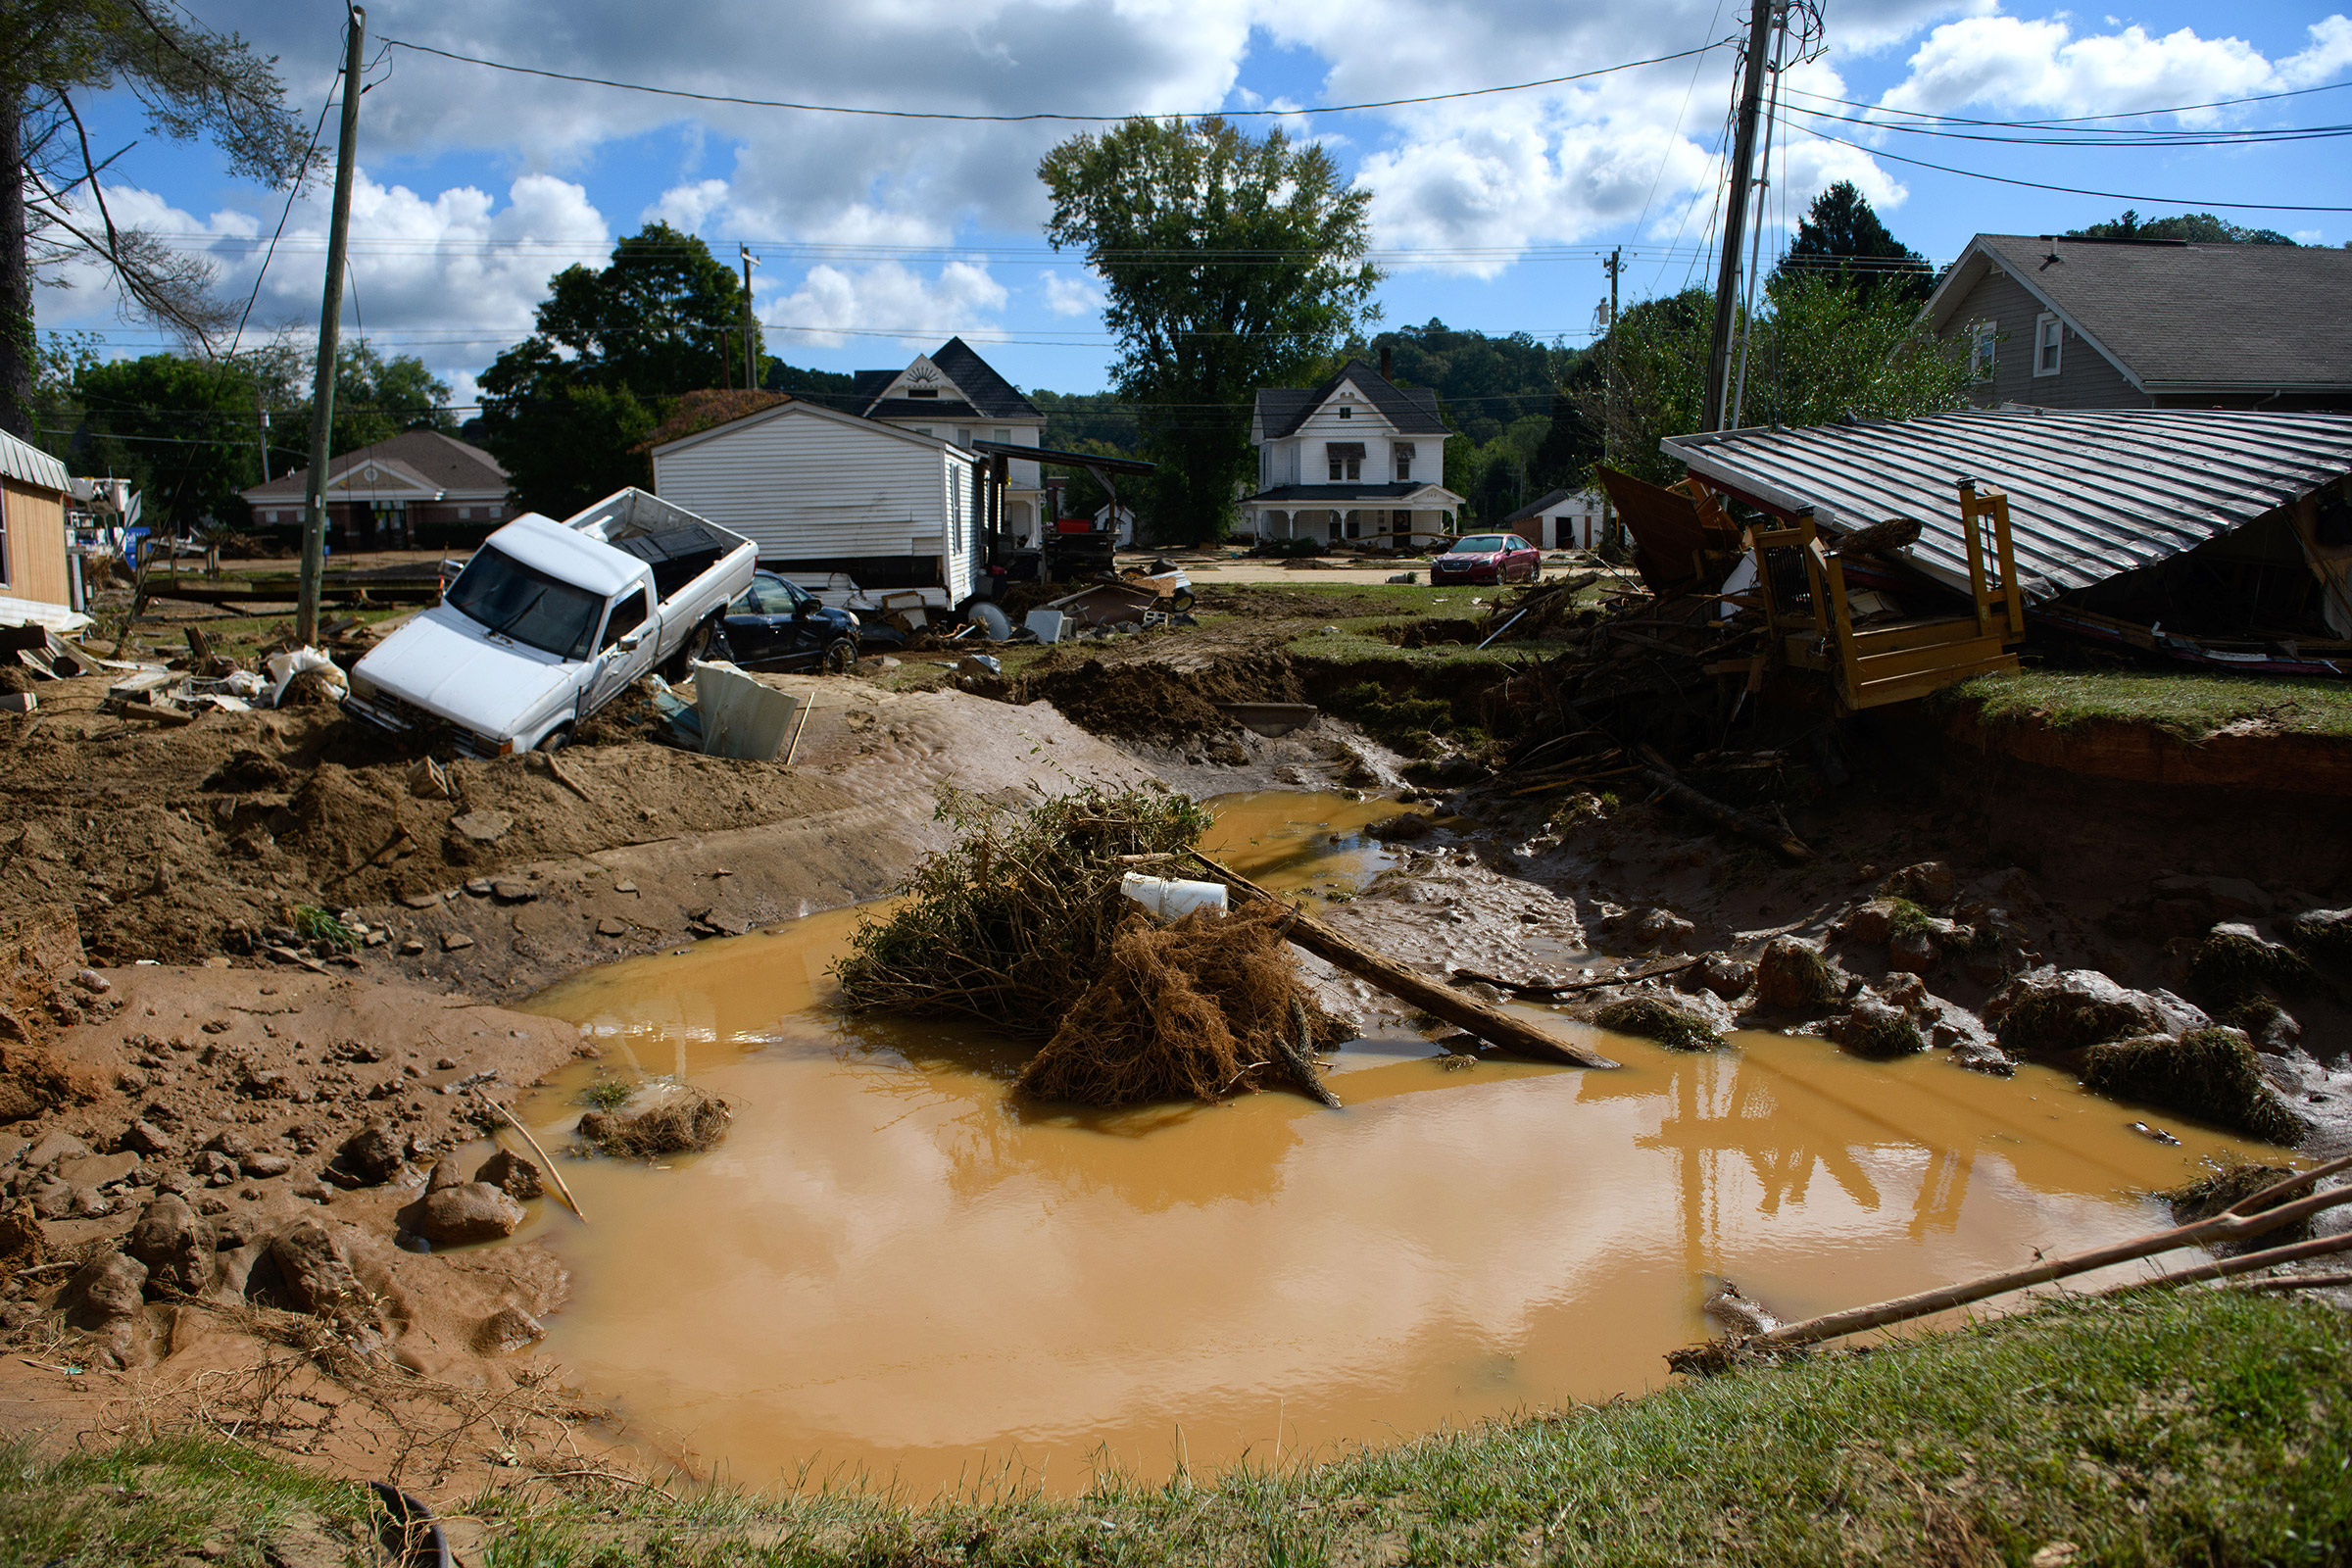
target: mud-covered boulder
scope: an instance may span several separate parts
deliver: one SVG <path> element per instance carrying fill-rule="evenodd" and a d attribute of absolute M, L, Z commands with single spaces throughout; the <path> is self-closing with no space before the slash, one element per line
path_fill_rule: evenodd
<path fill-rule="evenodd" d="M 1837 934 L 1841 938 L 1868 946 L 1876 946 L 1887 942 L 1893 931 L 1897 913 L 1902 907 L 1902 902 L 1891 898 L 1873 898 L 1854 907 L 1838 925 Z"/>
<path fill-rule="evenodd" d="M 2086 1052 L 2082 1072 L 2084 1085 L 2099 1093 L 2152 1104 L 2280 1145 L 2299 1144 L 2308 1128 L 2264 1077 L 2251 1043 L 2241 1030 L 2207 1026 L 2175 1038 L 2155 1035 L 2096 1043 Z"/>
<path fill-rule="evenodd" d="M 1701 1013 L 1658 996 L 1628 997 L 1603 1005 L 1591 1018 L 1596 1026 L 1622 1034 L 1650 1040 L 1673 1050 L 1701 1052 L 1716 1050 L 1725 1044 L 1724 1038 Z"/>
<path fill-rule="evenodd" d="M 1731 954 L 1718 953 L 1709 955 L 1688 972 L 1688 989 L 1702 989 L 1725 1001 L 1743 995 L 1754 981 L 1754 966 Z"/>
<path fill-rule="evenodd" d="M 519 1307 L 510 1303 L 502 1307 L 483 1322 L 474 1334 L 474 1347 L 478 1353 L 493 1355 L 513 1353 L 526 1348 L 544 1339 L 547 1331 L 537 1319 Z"/>
<path fill-rule="evenodd" d="M 731 1111 L 724 1102 L 689 1085 L 665 1079 L 644 1084 L 615 1109 L 584 1112 L 578 1124 L 578 1136 L 607 1153 L 646 1158 L 709 1149 L 721 1140 L 731 1122 Z"/>
<path fill-rule="evenodd" d="M 377 1186 L 389 1181 L 402 1169 L 407 1157 L 407 1139 L 387 1121 L 371 1122 L 342 1144 L 324 1171 L 330 1179 L 347 1186 Z"/>
<path fill-rule="evenodd" d="M 1881 893 L 1889 898 L 1908 900 L 1920 905 L 1941 907 L 1949 905 L 1957 897 L 1958 885 L 1956 874 L 1948 863 L 1940 861 L 1922 861 L 1900 868 L 1885 878 L 1880 887 Z"/>
<path fill-rule="evenodd" d="M 2312 909 L 2284 917 L 2275 922 L 2275 928 L 2284 940 L 2320 967 L 2338 973 L 2352 973 L 2352 909 Z"/>
<path fill-rule="evenodd" d="M 1695 923 L 1664 907 L 1653 907 L 1642 914 L 1634 924 L 1633 934 L 1636 945 L 1644 950 L 1654 949 L 1663 952 L 1683 952 L 1688 950 L 1696 931 Z"/>
<path fill-rule="evenodd" d="M 2310 962 L 2290 946 L 2264 940 L 2251 925 L 2231 922 L 2215 925 L 2190 958 L 2189 985 L 2208 1004 L 2223 1009 L 2238 1006 L 2268 991 L 2291 995 L 2310 991 L 2320 979 Z"/>
<path fill-rule="evenodd" d="M 147 1288 L 151 1294 L 195 1296 L 209 1289 L 215 1277 L 216 1237 L 213 1225 L 178 1195 L 167 1193 L 149 1201 L 124 1239 L 123 1250 L 147 1268 Z"/>
<path fill-rule="evenodd" d="M 1888 965 L 1893 970 L 1922 975 L 1932 971 L 1940 955 L 1936 940 L 1929 930 L 1923 927 L 1905 927 L 1894 932 L 1888 942 Z"/>
<path fill-rule="evenodd" d="M 277 1233 L 269 1243 L 269 1251 L 294 1306 L 345 1329 L 373 1328 L 373 1300 L 360 1281 L 340 1242 L 321 1219 L 306 1216 Z"/>
<path fill-rule="evenodd" d="M 1925 1052 L 1929 1043 L 1905 1008 L 1865 990 L 1846 1010 L 1831 1020 L 1824 1030 L 1830 1040 L 1856 1055 L 1875 1060 L 1892 1059 Z"/>
<path fill-rule="evenodd" d="M 407 1217 L 411 1229 L 437 1245 L 454 1246 L 495 1241 L 511 1235 L 528 1218 L 522 1206 L 499 1188 L 481 1181 L 453 1185 L 428 1193 Z"/>
<path fill-rule="evenodd" d="M 545 1190 L 539 1167 L 529 1159 L 502 1149 L 484 1161 L 474 1174 L 474 1181 L 496 1187 L 514 1200 L 527 1200 L 540 1198 Z"/>
<path fill-rule="evenodd" d="M 1845 993 L 1844 979 L 1813 944 L 1786 935 L 1769 942 L 1758 959 L 1755 976 L 1758 1005 L 1768 1010 L 1782 1012 L 1822 1012 L 1837 1004 Z"/>
<path fill-rule="evenodd" d="M 91 1258 L 74 1275 L 61 1298 L 71 1321 L 86 1327 L 138 1313 L 144 1304 L 148 1269 L 140 1260 L 118 1251 L 107 1251 Z"/>
<path fill-rule="evenodd" d="M 2003 1051 L 2022 1055 L 2066 1056 L 2102 1042 L 2150 1035 L 2176 1037 L 2205 1026 L 2211 1021 L 2195 1007 L 2166 992 L 2148 993 L 2126 988 L 2105 974 L 2091 970 L 2061 970 L 2047 965 L 2015 977 L 1987 1002 L 1982 1013 Z"/>

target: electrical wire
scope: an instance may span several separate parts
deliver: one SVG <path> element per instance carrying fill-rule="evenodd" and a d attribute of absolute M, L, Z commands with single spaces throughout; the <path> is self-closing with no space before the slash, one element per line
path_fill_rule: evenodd
<path fill-rule="evenodd" d="M 759 99 L 723 94 L 710 94 L 553 71 L 466 55 L 402 39 L 386 38 L 385 45 L 513 74 L 673 98 L 734 106 L 890 119 L 989 123 L 1067 122 L 1115 123 L 1135 119 L 1277 118 L 1398 108 L 1526 91 L 1564 84 L 1705 54 L 1725 46 L 1731 40 L 1720 40 L 1691 49 L 1558 76 L 1517 83 L 1393 99 L 1294 109 L 1227 109 L 1180 113 L 1077 114 L 1073 113 L 980 114 L 871 108 Z"/>
<path fill-rule="evenodd" d="M 2120 120 L 2193 113 L 2352 88 L 2352 80 L 2310 87 L 2188 105 L 2083 116 L 2008 121 L 1956 117 L 1850 100 L 1790 87 L 1790 95 L 1889 115 L 1899 115 L 1950 123 L 2002 128 L 2038 128 Z"/>
<path fill-rule="evenodd" d="M 2236 131 L 2173 130 L 2097 127 L 2051 136 L 2001 135 L 1848 116 L 1792 104 L 1792 112 L 1874 129 L 1938 138 L 2005 145 L 2131 149 L 2149 147 L 2188 147 L 2264 145 L 2339 137 L 2352 133 L 2352 123 L 2312 126 L 2252 128 Z"/>
<path fill-rule="evenodd" d="M 300 194 L 304 181 L 299 172 L 290 187 L 276 226 L 266 249 L 251 292 L 241 314 L 228 353 L 228 358 L 235 358 L 246 325 L 249 320 L 275 251 L 290 216 L 291 207 Z M 322 105 L 300 168 L 308 170 L 323 128 L 323 121 L 336 99 L 330 96 Z"/>
<path fill-rule="evenodd" d="M 2352 213 L 2352 206 L 2241 202 L 2127 193 L 2066 186 L 1983 172 L 1919 160 L 1876 149 L 1800 124 L 1793 126 L 1811 136 L 1877 157 L 1924 169 L 2024 188 L 2132 202 L 2198 209 L 2227 209 L 2271 212 L 2316 213 Z"/>

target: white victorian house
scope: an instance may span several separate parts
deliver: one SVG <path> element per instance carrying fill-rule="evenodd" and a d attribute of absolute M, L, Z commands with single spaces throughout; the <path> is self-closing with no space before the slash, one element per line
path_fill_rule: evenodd
<path fill-rule="evenodd" d="M 968 453 L 976 440 L 1033 447 L 1041 446 L 1046 417 L 958 336 L 901 369 L 857 370 L 849 408 L 861 416 L 949 443 Z M 1037 543 L 1042 486 L 1040 465 L 1016 460 L 1008 466 L 1002 528 L 1010 540 L 1023 546 Z"/>
<path fill-rule="evenodd" d="M 1382 538 L 1402 546 L 1415 537 L 1424 543 L 1449 534 L 1464 498 L 1444 488 L 1444 447 L 1448 434 L 1432 388 L 1397 388 L 1385 374 L 1360 361 L 1352 361 L 1321 387 L 1259 389 L 1250 432 L 1259 457 L 1258 489 L 1238 501 L 1246 530 L 1262 539 L 1309 538 L 1329 542 Z"/>

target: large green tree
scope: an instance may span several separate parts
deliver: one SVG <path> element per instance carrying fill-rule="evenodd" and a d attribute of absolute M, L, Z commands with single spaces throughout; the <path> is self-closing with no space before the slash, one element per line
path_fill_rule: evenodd
<path fill-rule="evenodd" d="M 1893 237 L 1854 183 L 1840 180 L 1819 193 L 1798 224 L 1797 233 L 1777 271 L 1783 276 L 1798 273 L 1830 277 L 1867 293 L 1890 292 L 1913 305 L 1922 304 L 1935 285 L 1935 271 L 1919 254 Z"/>
<path fill-rule="evenodd" d="M 66 447 L 77 471 L 128 478 L 143 496 L 142 522 L 158 533 L 188 531 L 209 523 L 241 525 L 249 513 L 238 492 L 260 480 L 262 428 L 250 366 L 210 362 L 178 355 L 155 354 L 137 359 L 83 363 L 73 377 L 70 398 L 76 419 Z"/>
<path fill-rule="evenodd" d="M 1289 384 L 1376 316 L 1371 297 L 1382 274 L 1367 261 L 1369 192 L 1344 186 L 1336 162 L 1319 145 L 1297 146 L 1278 128 L 1255 140 L 1222 119 L 1190 122 L 1136 119 L 1102 134 L 1083 133 L 1054 148 L 1038 169 L 1053 203 L 1046 233 L 1055 248 L 1082 251 L 1104 286 L 1106 321 L 1119 344 L 1113 383 L 1138 414 L 1144 452 L 1158 464 L 1142 502 L 1158 537 L 1172 542 L 1217 538 L 1229 527 L 1236 488 L 1254 474 L 1249 414 L 1257 388 Z"/>
<path fill-rule="evenodd" d="M 650 436 L 675 396 L 740 381 L 745 313 L 741 278 L 711 256 L 703 240 L 656 221 L 618 243 L 604 270 L 577 264 L 553 277 L 550 296 L 536 310 L 536 333 L 500 356 L 482 376 L 484 443 L 505 466 L 524 507 L 562 516 L 617 488 L 646 482 L 644 456 L 631 450 Z"/>
<path fill-rule="evenodd" d="M 146 108 L 148 132 L 178 140 L 211 139 L 236 174 L 278 187 L 300 177 L 307 167 L 308 127 L 287 112 L 272 60 L 257 56 L 239 36 L 208 29 L 165 0 L 0 0 L 0 427 L 29 439 L 32 433 L 36 350 L 31 290 L 36 277 L 75 258 L 93 260 L 114 272 L 125 311 L 204 344 L 235 318 L 234 310 L 215 295 L 210 265 L 148 232 L 116 221 L 106 197 L 106 170 L 122 152 L 93 147 L 78 106 L 94 94 L 126 87 Z"/>

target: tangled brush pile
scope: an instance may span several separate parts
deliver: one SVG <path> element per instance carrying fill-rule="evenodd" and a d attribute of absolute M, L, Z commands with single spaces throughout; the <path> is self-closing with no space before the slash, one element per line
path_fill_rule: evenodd
<path fill-rule="evenodd" d="M 1213 820 L 1196 802 L 1171 792 L 1089 789 L 1015 813 L 956 791 L 944 794 L 939 814 L 960 830 L 954 845 L 924 862 L 888 917 L 862 921 L 834 973 L 852 1009 L 972 1018 L 1045 1046 L 1018 1080 L 1020 1089 L 1043 1098 L 1107 1106 L 1185 1097 L 1212 1101 L 1287 1079 L 1329 1103 L 1309 1060 L 1314 1050 L 1347 1038 L 1347 1028 L 1316 1004 L 1279 931 L 1287 912 L 1271 906 L 1245 913 L 1200 912 L 1165 927 L 1118 892 L 1131 856 L 1173 857 L 1191 849 Z"/>

